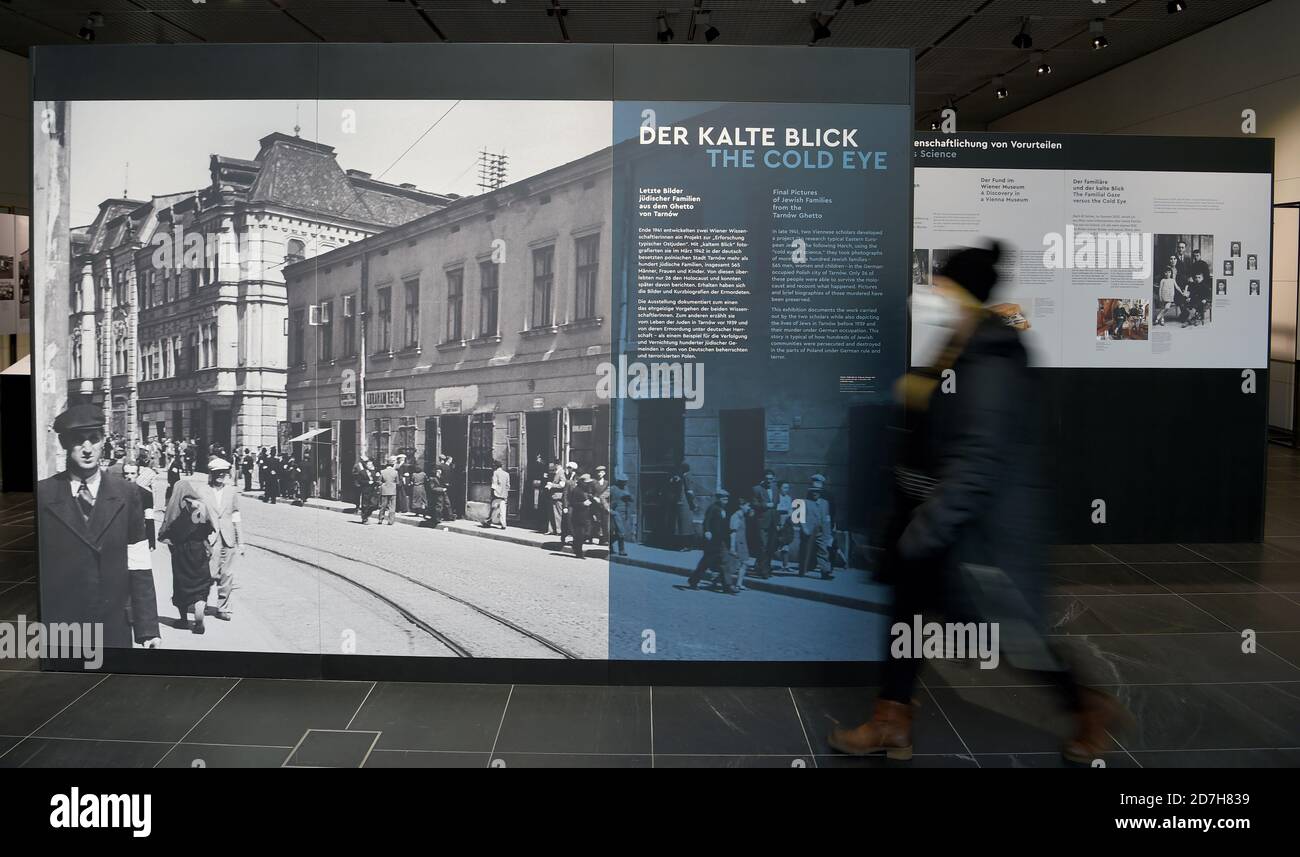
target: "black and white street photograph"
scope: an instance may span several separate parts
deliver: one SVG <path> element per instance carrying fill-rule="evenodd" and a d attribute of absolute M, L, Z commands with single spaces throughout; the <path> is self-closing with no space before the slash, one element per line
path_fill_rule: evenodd
<path fill-rule="evenodd" d="M 601 451 L 607 414 L 596 402 L 597 363 L 609 352 L 609 104 L 602 102 L 304 102 L 69 102 L 72 229 L 66 237 L 73 264 L 66 315 L 40 319 L 69 348 L 67 385 L 38 401 L 38 423 L 50 427 L 64 399 L 78 422 L 64 449 L 96 447 L 98 462 L 77 472 L 98 473 L 116 490 L 134 482 L 153 529 L 147 547 L 158 624 L 118 644 L 219 650 L 482 657 L 605 658 L 612 475 Z M 564 487 L 560 500 L 531 490 L 532 461 L 564 464 L 547 482 Z M 79 441 L 88 408 L 106 428 L 97 442 Z M 152 134 L 150 116 L 168 115 L 176 133 Z M 561 531 L 549 539 L 539 525 L 542 514 L 560 521 Z M 52 603 L 62 579 L 54 569 L 42 579 Z"/>
<path fill-rule="evenodd" d="M 931 281 L 931 270 L 929 258 L 929 249 L 912 249 L 912 286 L 919 286 L 929 285 Z"/>

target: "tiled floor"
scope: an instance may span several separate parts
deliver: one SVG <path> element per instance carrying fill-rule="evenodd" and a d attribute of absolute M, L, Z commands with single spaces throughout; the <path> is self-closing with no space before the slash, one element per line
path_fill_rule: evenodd
<path fill-rule="evenodd" d="M 1003 666 L 991 671 L 949 662 L 926 670 L 915 727 L 916 755 L 910 764 L 833 756 L 825 739 L 834 722 L 855 722 L 868 710 L 872 688 L 779 688 L 582 687 L 424 684 L 40 673 L 32 663 L 8 661 L 0 672 L 0 766 L 349 766 L 390 767 L 667 766 L 1054 767 L 1063 765 L 1056 748 L 1068 726 L 1046 688 Z M 1137 721 L 1104 760 L 1117 767 L 1300 766 L 1300 455 L 1270 446 L 1266 539 L 1263 545 L 1145 545 L 1061 547 L 1053 552 L 1056 588 L 1050 607 L 1057 639 L 1090 681 L 1120 696 Z M 30 495 L 0 495 L 0 622 L 37 611 Z M 1256 632 L 1253 653 L 1242 642 L 1246 630 Z"/>

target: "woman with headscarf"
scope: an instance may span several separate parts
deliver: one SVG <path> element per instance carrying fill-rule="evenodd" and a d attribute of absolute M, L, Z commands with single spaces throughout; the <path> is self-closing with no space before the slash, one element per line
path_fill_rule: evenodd
<path fill-rule="evenodd" d="M 170 545 L 172 577 L 172 603 L 179 612 L 178 630 L 188 628 L 195 634 L 203 634 L 205 610 L 213 582 L 209 565 L 211 550 L 208 539 L 214 531 L 209 510 L 192 484 L 186 479 L 174 485 L 158 538 Z M 194 615 L 193 625 L 189 622 L 187 614 L 192 611 Z"/>
<path fill-rule="evenodd" d="M 427 475 L 422 468 L 413 466 L 410 475 L 410 511 L 422 518 L 427 518 L 428 503 L 427 498 Z"/>
<path fill-rule="evenodd" d="M 172 496 L 174 491 L 174 486 L 181 480 L 182 474 L 182 460 L 180 456 L 173 456 L 168 468 L 167 473 L 168 486 L 165 495 L 165 502 L 170 502 Z"/>

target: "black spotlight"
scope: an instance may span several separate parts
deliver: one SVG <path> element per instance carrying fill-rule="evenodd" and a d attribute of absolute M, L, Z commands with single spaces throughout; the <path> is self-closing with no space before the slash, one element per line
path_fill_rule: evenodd
<path fill-rule="evenodd" d="M 1006 99 L 1009 95 L 1009 90 L 1006 88 L 1004 78 L 1000 77 L 995 77 L 993 83 L 997 99 L 1001 100 Z"/>
<path fill-rule="evenodd" d="M 1187 4 L 1182 0 L 1170 0 L 1167 3 L 1167 14 L 1177 14 L 1183 12 L 1187 9 Z"/>
<path fill-rule="evenodd" d="M 1102 50 L 1110 45 L 1104 33 L 1104 21 L 1101 19 L 1096 19 L 1090 23 L 1089 29 L 1092 36 L 1092 43 L 1094 50 Z"/>
<path fill-rule="evenodd" d="M 1051 75 L 1053 70 L 1051 65 L 1047 62 L 1044 53 L 1040 52 L 1035 55 L 1035 73 L 1039 76 L 1046 76 Z"/>
<path fill-rule="evenodd" d="M 1012 42 L 1013 46 L 1021 50 L 1027 50 L 1032 47 L 1033 41 L 1031 36 L 1028 31 L 1029 22 L 1027 18 L 1022 20 L 1022 25 L 1020 30 L 1017 35 L 1013 37 Z"/>
<path fill-rule="evenodd" d="M 822 16 L 818 15 L 813 15 L 810 22 L 812 27 L 813 33 L 812 37 L 814 42 L 829 38 L 832 34 Z"/>
<path fill-rule="evenodd" d="M 930 130 L 934 131 L 938 131 L 940 127 L 939 123 L 936 121 L 932 121 L 930 126 Z"/>
<path fill-rule="evenodd" d="M 700 12 L 706 26 L 704 34 L 707 42 L 711 43 L 720 37 L 720 32 L 711 22 L 711 12 L 707 10 Z"/>
<path fill-rule="evenodd" d="M 91 12 L 85 20 L 84 25 L 78 30 L 77 37 L 85 41 L 90 42 L 95 40 L 95 30 L 104 25 L 104 19 L 102 14 L 98 12 Z"/>
<path fill-rule="evenodd" d="M 664 43 L 671 41 L 674 37 L 674 32 L 668 24 L 665 12 L 660 12 L 657 18 L 657 38 L 659 42 Z"/>

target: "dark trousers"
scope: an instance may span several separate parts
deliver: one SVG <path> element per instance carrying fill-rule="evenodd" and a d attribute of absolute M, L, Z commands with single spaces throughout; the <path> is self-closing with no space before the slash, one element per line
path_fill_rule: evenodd
<path fill-rule="evenodd" d="M 771 560 L 776 551 L 779 534 L 776 511 L 772 510 L 755 517 L 750 531 L 745 534 L 747 538 L 752 534 L 753 538 L 749 540 L 753 547 L 755 562 L 752 574 L 755 578 L 769 578 L 771 574 Z"/>
<path fill-rule="evenodd" d="M 894 640 L 889 630 L 899 622 L 911 626 L 914 616 L 935 613 L 943 614 L 950 621 L 977 621 L 977 617 L 949 615 L 947 565 L 943 561 L 906 563 L 892 556 L 885 561 L 896 570 L 890 576 L 894 584 L 894 604 L 889 625 L 886 629 L 886 655 L 883 666 L 880 698 L 910 705 L 923 659 L 911 657 L 894 658 L 890 653 L 890 645 Z M 1071 669 L 1064 668 L 1057 670 L 1037 670 L 1030 672 L 1054 688 L 1066 708 L 1072 712 L 1081 710 L 1082 705 L 1079 685 Z"/>
<path fill-rule="evenodd" d="M 735 587 L 735 581 L 731 565 L 724 551 L 719 548 L 715 549 L 706 548 L 693 573 L 689 579 L 688 583 L 692 588 L 696 588 L 708 570 L 714 570 L 718 572 L 724 589 L 732 591 Z"/>
<path fill-rule="evenodd" d="M 252 477 L 251 472 L 246 472 L 243 474 L 244 478 L 244 491 L 251 491 Z"/>

